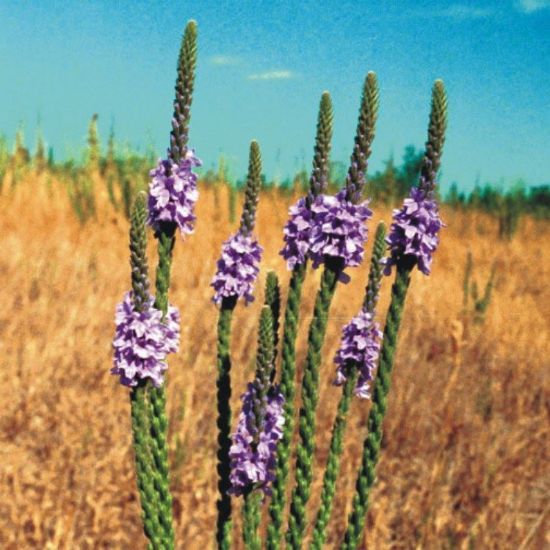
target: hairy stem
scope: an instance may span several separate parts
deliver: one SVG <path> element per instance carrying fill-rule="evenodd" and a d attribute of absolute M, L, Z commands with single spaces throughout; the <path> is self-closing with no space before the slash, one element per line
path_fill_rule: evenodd
<path fill-rule="evenodd" d="M 347 377 L 342 392 L 333 426 L 328 458 L 323 480 L 320 504 L 314 529 L 311 548 L 316 550 L 321 549 L 326 539 L 326 531 L 332 510 L 333 501 L 336 488 L 336 483 L 340 469 L 340 459 L 343 449 L 343 442 L 346 426 L 346 418 L 358 376 L 358 365 L 354 362 L 350 362 L 347 366 Z M 383 266 L 381 262 L 385 249 L 385 225 L 381 222 L 377 227 L 363 306 L 364 310 L 374 314 L 379 292 Z"/>
<path fill-rule="evenodd" d="M 231 408 L 230 404 L 231 390 L 230 371 L 231 367 L 230 348 L 231 324 L 233 313 L 236 303 L 236 298 L 225 298 L 222 302 L 219 315 L 218 326 L 217 359 L 217 408 L 218 446 L 217 459 L 218 487 L 219 497 L 217 503 L 218 512 L 216 538 L 219 549 L 229 550 L 231 546 L 231 498 L 228 492 L 230 488 L 230 470 L 229 451 L 231 444 L 230 434 L 231 428 Z"/>
<path fill-rule="evenodd" d="M 272 484 L 272 496 L 269 510 L 270 522 L 267 529 L 267 549 L 272 550 L 280 549 L 286 497 L 286 487 L 289 473 L 290 449 L 294 427 L 294 412 L 296 365 L 296 352 L 295 348 L 299 318 L 299 312 L 302 288 L 306 272 L 306 265 L 302 264 L 297 266 L 292 272 L 289 285 L 288 297 L 285 310 L 282 343 L 281 376 L 280 386 L 284 399 L 284 420 L 283 435 L 277 447 L 277 463 L 275 475 L 275 479 Z"/>
<path fill-rule="evenodd" d="M 286 536 L 288 547 L 295 550 L 300 548 L 306 526 L 306 508 L 310 495 L 311 489 L 313 458 L 315 447 L 315 429 L 316 421 L 315 417 L 318 400 L 319 372 L 322 348 L 324 341 L 328 319 L 328 315 L 340 271 L 338 267 L 327 265 L 323 273 L 320 287 L 316 299 L 313 318 L 309 329 L 307 353 L 302 385 L 302 405 L 300 410 L 299 423 L 300 440 L 297 447 L 296 472 L 295 486 L 291 497 L 289 524 Z"/>
<path fill-rule="evenodd" d="M 365 518 L 368 508 L 369 493 L 374 481 L 382 438 L 384 417 L 387 409 L 387 399 L 391 383 L 391 374 L 396 350 L 399 330 L 407 292 L 410 282 L 411 266 L 399 264 L 395 281 L 392 287 L 392 294 L 385 327 L 380 355 L 380 359 L 374 384 L 372 403 L 367 424 L 368 434 L 364 442 L 362 460 L 356 482 L 356 488 L 352 503 L 352 510 L 348 518 L 348 522 L 342 549 L 349 550 L 357 548 L 364 528 Z"/>
<path fill-rule="evenodd" d="M 261 540 L 258 531 L 261 520 L 261 514 L 260 507 L 262 495 L 260 491 L 251 491 L 245 495 L 243 506 L 243 541 L 247 550 L 261 550 Z"/>
<path fill-rule="evenodd" d="M 340 459 L 343 447 L 343 441 L 346 425 L 346 419 L 355 386 L 357 381 L 358 373 L 357 369 L 355 365 L 350 365 L 349 373 L 345 382 L 339 403 L 336 416 L 333 427 L 327 463 L 323 479 L 320 508 L 319 508 L 314 528 L 312 541 L 310 548 L 320 550 L 324 545 L 326 538 L 326 529 L 331 515 L 333 500 L 336 488 L 336 481 L 339 473 L 340 465 Z"/>

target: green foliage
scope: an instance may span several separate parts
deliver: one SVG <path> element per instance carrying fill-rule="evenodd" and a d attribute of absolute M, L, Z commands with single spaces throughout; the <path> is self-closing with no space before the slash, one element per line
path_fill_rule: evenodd
<path fill-rule="evenodd" d="M 89 169 L 94 170 L 98 169 L 101 154 L 100 149 L 100 145 L 97 124 L 98 114 L 94 113 L 89 124 L 87 142 L 88 146 L 87 155 L 87 165 Z"/>
<path fill-rule="evenodd" d="M 238 193 L 237 189 L 234 185 L 228 184 L 228 191 L 229 213 L 229 221 L 232 225 L 236 220 L 236 213 Z"/>
<path fill-rule="evenodd" d="M 24 144 L 24 134 L 22 126 L 20 126 L 16 134 L 16 138 L 15 149 L 13 159 L 13 163 L 16 170 L 28 165 L 30 161 L 30 154 L 28 150 Z"/>
<path fill-rule="evenodd" d="M 394 160 L 393 155 L 385 162 L 385 167 L 382 171 L 378 171 L 369 179 L 368 186 L 368 195 L 375 201 L 390 206 L 395 206 L 401 203 L 403 199 L 407 196 L 411 188 L 417 183 L 423 160 L 423 152 L 418 150 L 412 145 L 408 145 L 405 149 L 401 165 L 396 165 Z"/>
<path fill-rule="evenodd" d="M 48 149 L 47 165 L 50 170 L 53 170 L 55 166 L 54 148 L 51 145 Z"/>
<path fill-rule="evenodd" d="M 498 221 L 498 234 L 500 238 L 511 239 L 517 231 L 522 216 L 530 214 L 540 219 L 550 219 L 550 185 L 541 185 L 528 188 L 523 181 L 519 180 L 508 191 L 504 191 L 499 187 L 486 182 L 483 186 L 478 183 L 470 193 L 459 192 L 457 184 L 453 183 L 444 201 L 452 207 L 483 212 L 495 216 Z"/>
<path fill-rule="evenodd" d="M 499 223 L 499 238 L 504 239 L 511 240 L 517 231 L 523 208 L 523 204 L 525 193 L 523 187 L 515 187 L 503 197 L 500 197 L 498 211 L 497 211 Z"/>
<path fill-rule="evenodd" d="M 70 173 L 66 181 L 66 185 L 69 198 L 72 207 L 77 217 L 81 224 L 85 224 L 89 220 L 95 218 L 96 214 L 96 201 L 93 183 L 87 172 L 81 169 L 73 169 Z"/>
<path fill-rule="evenodd" d="M 8 169 L 10 161 L 10 158 L 6 138 L 2 135 L 0 135 L 0 193 L 2 192 L 3 186 L 4 178 Z"/>
<path fill-rule="evenodd" d="M 46 167 L 47 163 L 45 149 L 45 145 L 42 133 L 40 130 L 38 132 L 36 149 L 34 157 L 34 166 L 38 173 L 42 173 Z"/>
<path fill-rule="evenodd" d="M 472 252 L 468 252 L 467 257 L 464 275 L 463 294 L 463 314 L 466 318 L 471 319 L 478 324 L 484 323 L 486 313 L 491 301 L 493 288 L 495 283 L 496 263 L 494 263 L 491 269 L 490 275 L 486 282 L 484 290 L 482 294 L 479 293 L 477 281 L 472 280 L 473 266 Z"/>
<path fill-rule="evenodd" d="M 101 168 L 109 200 L 115 210 L 120 211 L 128 218 L 130 214 L 131 206 L 138 193 L 147 189 L 149 178 L 149 172 L 152 166 L 148 158 L 128 148 L 118 154 L 113 132 L 111 132 L 108 143 L 107 156 L 101 163 Z"/>

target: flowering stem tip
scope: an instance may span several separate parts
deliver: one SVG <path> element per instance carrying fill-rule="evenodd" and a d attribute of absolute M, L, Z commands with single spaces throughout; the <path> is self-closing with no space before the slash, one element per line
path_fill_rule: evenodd
<path fill-rule="evenodd" d="M 341 346 L 335 358 L 337 366 L 337 375 L 335 383 L 343 388 L 332 430 L 329 452 L 323 478 L 320 504 L 317 514 L 310 548 L 320 550 L 326 542 L 326 531 L 330 518 L 340 467 L 340 460 L 349 407 L 354 394 L 361 398 L 370 398 L 369 384 L 372 379 L 378 357 L 381 335 L 378 326 L 373 317 L 382 275 L 381 261 L 385 248 L 384 244 L 385 230 L 382 222 L 377 228 L 363 308 L 359 314 L 344 327 Z"/>
<path fill-rule="evenodd" d="M 434 193 L 436 176 L 440 163 L 445 134 L 447 102 L 443 82 L 436 81 L 433 88 L 428 136 L 418 187 L 412 188 L 409 198 L 405 200 L 402 209 L 394 211 L 393 221 L 387 241 L 391 256 L 387 259 L 385 273 L 390 275 L 392 266 L 396 266 L 396 274 L 384 331 L 379 363 L 374 384 L 372 403 L 367 422 L 368 434 L 364 440 L 362 460 L 357 477 L 351 512 L 349 516 L 342 550 L 352 550 L 358 547 L 363 530 L 368 506 L 369 493 L 374 481 L 383 433 L 383 421 L 385 417 L 399 330 L 411 273 L 415 266 L 426 275 L 430 273 L 432 255 L 439 241 L 437 234 L 443 225 L 439 217 Z"/>
<path fill-rule="evenodd" d="M 167 354 L 177 351 L 180 342 L 179 314 L 176 308 L 167 305 L 167 315 L 163 320 L 163 312 L 154 306 L 154 299 L 149 293 L 149 287 L 146 251 L 146 204 L 144 195 L 140 194 L 136 199 L 131 216 L 130 241 L 130 255 L 132 290 L 126 294 L 123 301 L 117 306 L 115 339 L 113 343 L 114 353 L 114 366 L 111 372 L 119 376 L 122 384 L 131 388 L 130 394 L 132 429 L 137 481 L 142 509 L 144 532 L 154 547 L 174 548 L 174 535 L 172 525 L 171 500 L 169 491 L 167 465 L 163 460 L 162 449 L 159 445 L 159 415 L 151 413 L 154 404 L 152 394 L 163 385 Z"/>
<path fill-rule="evenodd" d="M 299 317 L 302 286 L 306 274 L 312 216 L 310 211 L 311 203 L 315 198 L 326 191 L 329 173 L 333 115 L 331 98 L 329 92 L 324 92 L 320 100 L 309 196 L 301 198 L 295 206 L 290 209 L 290 216 L 284 231 L 285 246 L 280 254 L 286 259 L 291 274 L 284 316 L 284 326 L 282 340 L 281 379 L 281 389 L 284 399 L 284 425 L 282 438 L 277 447 L 277 463 L 269 511 L 270 521 L 267 528 L 267 550 L 278 550 L 281 544 L 283 521 L 286 497 L 286 488 L 289 471 L 290 447 L 294 429 L 294 409 L 296 366 L 296 353 L 295 349 Z"/>
<path fill-rule="evenodd" d="M 261 184 L 261 160 L 259 145 L 254 140 L 250 147 L 250 155 L 249 168 L 245 191 L 245 198 L 239 231 L 223 243 L 221 257 L 217 263 L 217 269 L 211 284 L 215 292 L 212 300 L 220 306 L 218 326 L 217 361 L 218 454 L 218 485 L 219 497 L 217 503 L 218 514 L 217 521 L 216 539 L 219 548 L 227 550 L 231 547 L 231 520 L 232 510 L 230 494 L 232 488 L 230 460 L 231 438 L 231 411 L 230 400 L 232 391 L 230 374 L 231 368 L 230 348 L 231 336 L 231 323 L 234 309 L 239 298 L 243 298 L 248 305 L 254 298 L 253 294 L 255 283 L 258 275 L 262 249 L 253 235 L 258 197 Z"/>

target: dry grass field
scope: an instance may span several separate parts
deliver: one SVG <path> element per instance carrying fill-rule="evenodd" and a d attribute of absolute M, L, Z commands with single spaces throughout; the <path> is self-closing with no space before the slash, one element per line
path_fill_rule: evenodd
<path fill-rule="evenodd" d="M 525 218 L 513 241 L 498 241 L 496 222 L 490 218 L 444 209 L 445 228 L 429 279 L 416 271 L 407 301 L 394 375 L 377 484 L 372 494 L 363 548 L 543 549 L 550 546 L 548 534 L 550 480 L 549 413 L 550 225 Z M 0 197 L 0 407 L 0 549 L 145 549 L 134 477 L 128 393 L 109 372 L 115 306 L 129 286 L 126 218 L 114 212 L 104 196 L 98 195 L 98 220 L 79 225 L 62 186 L 42 176 L 30 176 L 13 191 L 5 188 Z M 182 310 L 181 352 L 169 359 L 169 404 L 172 477 L 177 535 L 181 549 L 213 549 L 216 489 L 215 462 L 215 331 L 217 315 L 209 286 L 221 244 L 233 228 L 228 221 L 228 198 L 224 187 L 215 192 L 202 186 L 195 235 L 176 244 L 170 300 Z M 266 251 L 255 304 L 238 307 L 234 324 L 233 369 L 234 406 L 253 370 L 257 321 L 266 269 L 277 270 L 285 291 L 288 275 L 279 251 L 289 200 L 267 190 L 260 200 L 258 236 Z M 342 326 L 360 307 L 367 274 L 366 266 L 349 271 L 353 282 L 338 289 L 328 326 L 318 420 L 319 432 L 313 503 L 317 502 L 333 417 L 341 390 L 331 385 L 334 372 L 333 359 Z M 345 527 L 369 404 L 355 400 L 350 413 L 345 450 L 327 548 L 336 548 Z M 484 325 L 470 322 L 462 315 L 463 272 L 468 249 L 474 257 L 473 278 L 484 284 L 496 259 L 496 284 Z M 299 352 L 300 363 L 319 273 L 311 273 L 305 286 Z M 378 317 L 383 321 L 388 302 L 390 281 L 385 279 Z M 376 209 L 371 231 L 379 219 L 390 220 L 391 211 Z M 151 238 L 151 272 L 156 262 Z"/>

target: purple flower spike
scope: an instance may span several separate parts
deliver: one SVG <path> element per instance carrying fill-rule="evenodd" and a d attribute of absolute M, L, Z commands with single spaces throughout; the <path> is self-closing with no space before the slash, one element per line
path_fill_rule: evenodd
<path fill-rule="evenodd" d="M 346 380 L 346 370 L 348 362 L 354 362 L 359 370 L 359 374 L 356 387 L 354 391 L 356 396 L 366 399 L 370 398 L 369 383 L 372 379 L 379 353 L 382 336 L 379 326 L 373 319 L 373 314 L 363 310 L 344 327 L 342 333 L 341 345 L 333 361 L 338 365 L 335 385 L 343 385 Z"/>
<path fill-rule="evenodd" d="M 193 172 L 193 168 L 201 165 L 201 161 L 196 157 L 193 150 L 189 149 L 178 165 L 171 160 L 159 160 L 157 167 L 150 172 L 151 180 L 149 188 L 148 209 L 148 223 L 156 230 L 161 222 L 171 222 L 177 224 L 182 234 L 193 234 L 195 218 L 194 207 L 198 198 L 197 179 L 197 174 Z"/>
<path fill-rule="evenodd" d="M 218 305 L 224 298 L 239 297 L 244 298 L 247 304 L 254 300 L 253 293 L 254 287 L 259 271 L 259 265 L 261 258 L 262 248 L 252 235 L 244 235 L 239 231 L 233 235 L 223 243 L 221 257 L 217 263 L 217 270 L 211 284 L 215 291 L 213 301 Z"/>
<path fill-rule="evenodd" d="M 356 205 L 345 198 L 347 192 L 343 189 L 336 196 L 322 195 L 318 196 L 313 203 L 311 208 L 314 219 L 310 237 L 310 254 L 315 269 L 329 258 L 342 259 L 344 267 L 358 266 L 362 262 L 364 254 L 364 246 L 367 239 L 368 233 L 365 223 L 373 214 L 367 206 L 368 200 Z"/>
<path fill-rule="evenodd" d="M 251 489 L 260 488 L 266 495 L 270 494 L 270 484 L 275 478 L 274 472 L 276 465 L 276 447 L 283 435 L 284 417 L 283 409 L 284 399 L 278 386 L 273 386 L 266 397 L 263 421 L 258 430 L 255 424 L 254 403 L 256 389 L 253 384 L 248 384 L 247 391 L 241 396 L 242 410 L 239 416 L 237 429 L 232 438 L 232 445 L 229 453 L 231 469 L 230 479 L 232 487 L 229 492 L 234 495 L 241 495 Z"/>
<path fill-rule="evenodd" d="M 308 207 L 306 198 L 300 198 L 296 204 L 290 207 L 289 212 L 289 218 L 284 229 L 284 238 L 285 244 L 280 253 L 285 259 L 289 270 L 291 270 L 298 265 L 304 264 L 307 258 L 310 244 L 309 243 L 313 218 L 311 211 Z"/>
<path fill-rule="evenodd" d="M 167 354 L 177 352 L 179 347 L 180 331 L 180 318 L 177 308 L 169 306 L 165 321 L 162 320 L 162 312 L 153 307 L 154 298 L 150 297 L 142 312 L 134 311 L 132 292 L 127 292 L 122 302 L 117 305 L 115 318 L 116 326 L 115 338 L 113 342 L 114 354 L 114 366 L 111 370 L 112 374 L 119 375 L 121 383 L 126 386 L 133 387 L 137 386 L 140 381 L 150 379 L 155 387 L 159 387 L 163 384 L 164 374 L 167 368 L 166 358 Z"/>
<path fill-rule="evenodd" d="M 392 265 L 397 265 L 402 258 L 407 256 L 416 262 L 420 271 L 426 275 L 430 274 L 431 269 L 432 257 L 439 243 L 438 233 L 444 225 L 439 216 L 437 201 L 432 198 L 419 188 L 413 187 L 410 192 L 409 197 L 405 199 L 402 208 L 394 210 L 390 234 L 386 240 L 392 255 L 386 260 L 384 273 L 389 276 Z"/>

